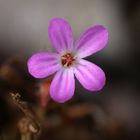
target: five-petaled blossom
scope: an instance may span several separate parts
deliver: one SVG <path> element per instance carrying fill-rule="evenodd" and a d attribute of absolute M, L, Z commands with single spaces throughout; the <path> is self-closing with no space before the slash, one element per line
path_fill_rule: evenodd
<path fill-rule="evenodd" d="M 100 68 L 96 65 L 88 61 L 83 59 L 84 58 L 93 54 L 99 51 L 104 48 L 108 41 L 108 32 L 106 28 L 101 25 L 97 25 L 88 29 L 80 36 L 78 40 L 74 43 L 74 39 L 72 31 L 70 25 L 64 19 L 58 18 L 56 18 L 51 20 L 48 28 L 48 32 L 50 40 L 52 43 L 55 50 L 55 52 L 41 52 L 33 55 L 28 61 L 28 70 L 30 74 L 36 78 L 44 78 L 53 74 L 55 74 L 51 83 L 50 88 L 50 95 L 52 99 L 60 103 L 63 103 L 70 99 L 74 95 L 75 85 L 75 80 L 74 75 L 78 80 L 84 88 L 90 91 L 98 91 L 102 89 L 105 84 L 105 75 L 102 69 Z"/>

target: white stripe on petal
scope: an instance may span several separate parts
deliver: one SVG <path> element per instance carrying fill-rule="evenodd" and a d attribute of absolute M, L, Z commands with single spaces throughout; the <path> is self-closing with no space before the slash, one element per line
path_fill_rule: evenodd
<path fill-rule="evenodd" d="M 62 53 L 67 50 L 72 50 L 73 46 L 73 39 L 74 41 L 73 36 L 72 30 L 71 28 L 67 21 L 64 20 L 60 18 L 54 18 L 56 19 L 52 19 L 50 22 L 48 30 L 49 36 L 50 39 L 52 44 L 53 44 L 53 46 L 56 50 L 57 51 L 60 53 L 60 52 Z"/>
<path fill-rule="evenodd" d="M 74 72 L 76 77 L 82 85 L 82 86 L 88 90 L 93 91 L 98 91 L 102 89 L 105 84 L 105 75 L 102 69 L 100 68 L 96 65 L 88 61 L 82 59 L 79 61 L 79 65 L 77 65 L 77 66 L 74 70 Z"/>
<path fill-rule="evenodd" d="M 74 95 L 75 85 L 74 75 L 72 70 L 70 69 L 63 69 L 59 71 L 58 71 L 53 79 L 53 80 L 50 87 L 50 95 L 52 98 L 54 100 L 60 103 L 63 103 L 70 99 Z"/>
<path fill-rule="evenodd" d="M 92 27 L 87 30 L 87 31 L 82 34 L 76 43 L 75 49 L 79 55 L 80 58 L 82 58 L 92 55 L 92 54 L 97 52 L 104 48 L 108 41 L 108 32 L 106 28 L 100 25 L 99 25 Z"/>
<path fill-rule="evenodd" d="M 36 54 L 35 54 L 29 59 L 27 64 L 29 73 L 33 76 L 37 78 L 44 78 L 54 73 L 60 69 L 60 67 L 61 67 L 59 62 L 58 61 L 58 54 L 54 53 L 45 52 L 41 52 Z"/>

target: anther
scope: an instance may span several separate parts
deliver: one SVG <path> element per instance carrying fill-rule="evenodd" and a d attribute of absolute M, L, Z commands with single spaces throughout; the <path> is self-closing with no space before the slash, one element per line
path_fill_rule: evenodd
<path fill-rule="evenodd" d="M 69 53 L 66 54 L 61 57 L 61 62 L 64 67 L 68 67 L 72 65 L 75 60 L 73 56 L 74 55 L 72 55 Z"/>

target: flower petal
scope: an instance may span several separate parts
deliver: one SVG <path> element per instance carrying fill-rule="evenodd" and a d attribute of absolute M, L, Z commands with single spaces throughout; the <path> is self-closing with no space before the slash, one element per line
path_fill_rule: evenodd
<path fill-rule="evenodd" d="M 76 44 L 76 51 L 78 51 L 80 59 L 81 58 L 83 58 L 88 56 L 99 51 L 104 48 L 108 41 L 108 32 L 106 28 L 100 25 L 98 25 L 93 27 L 92 27 L 87 30 L 87 31 L 83 33 L 79 39 Z"/>
<path fill-rule="evenodd" d="M 49 28 L 48 29 L 49 37 L 52 43 L 54 48 L 59 52 L 62 52 L 66 50 L 71 50 L 73 46 L 73 36 L 71 28 L 69 24 L 64 20 L 60 18 L 54 18 L 56 19 L 52 19 L 50 22 Z"/>
<path fill-rule="evenodd" d="M 88 61 L 82 59 L 78 62 L 81 64 L 77 65 L 77 66 L 74 70 L 74 72 L 76 77 L 83 86 L 85 88 L 88 90 L 93 91 L 98 91 L 102 89 L 105 84 L 105 75 L 102 69 L 100 68 L 96 65 Z"/>
<path fill-rule="evenodd" d="M 47 52 L 43 52 L 35 54 L 29 59 L 27 64 L 29 73 L 33 76 L 37 78 L 44 78 L 54 73 L 58 70 L 59 70 L 60 66 L 57 59 L 58 55 L 59 54 Z"/>
<path fill-rule="evenodd" d="M 74 95 L 75 85 L 74 75 L 72 70 L 68 69 L 64 70 L 60 70 L 59 72 L 57 72 L 51 84 L 50 91 L 50 95 L 52 98 L 52 99 L 56 101 L 56 102 L 63 103 L 70 99 Z"/>

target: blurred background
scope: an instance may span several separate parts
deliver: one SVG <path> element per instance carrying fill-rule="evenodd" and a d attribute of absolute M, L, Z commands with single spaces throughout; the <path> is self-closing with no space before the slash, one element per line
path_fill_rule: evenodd
<path fill-rule="evenodd" d="M 113 140 L 136 140 L 140 139 L 140 73 L 140 1 L 138 0 L 0 0 L 0 93 L 0 140 L 12 140 L 21 139 L 23 140 L 17 126 L 18 122 L 25 114 L 14 104 L 9 95 L 9 92 L 17 92 L 21 94 L 22 100 L 27 101 L 36 114 L 40 119 L 43 125 L 41 134 L 35 139 L 46 140 L 77 140 L 104 140 L 108 139 Z M 80 34 L 90 26 L 101 24 L 107 27 L 109 31 L 109 43 L 105 49 L 88 58 L 87 59 L 99 65 L 106 72 L 107 82 L 105 88 L 97 94 L 91 93 L 83 89 L 80 84 L 76 81 L 76 91 L 75 96 L 72 101 L 64 104 L 58 104 L 47 100 L 48 94 L 48 79 L 38 80 L 29 75 L 26 64 L 27 59 L 33 54 L 40 51 L 51 50 L 51 44 L 48 39 L 48 25 L 51 18 L 60 17 L 66 19 L 71 24 L 76 40 Z M 43 89 L 44 95 L 42 93 L 42 85 Z"/>

